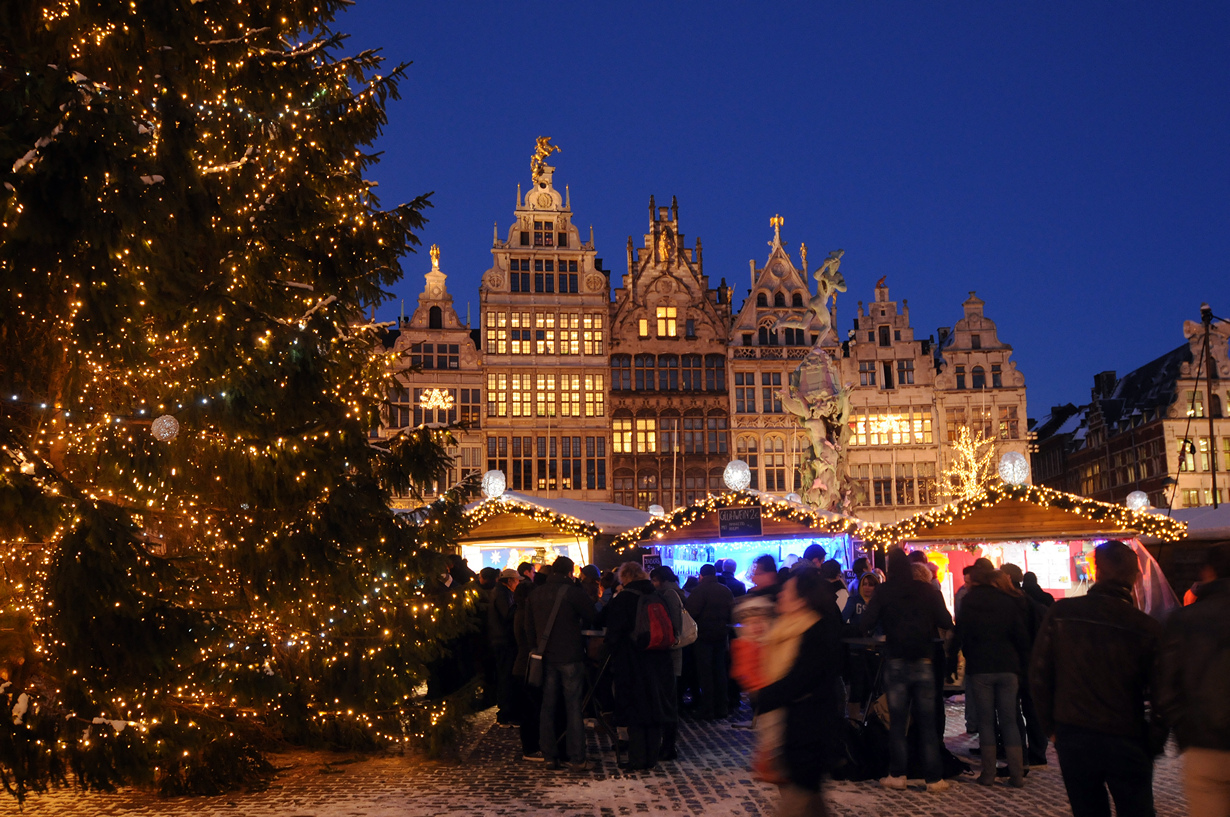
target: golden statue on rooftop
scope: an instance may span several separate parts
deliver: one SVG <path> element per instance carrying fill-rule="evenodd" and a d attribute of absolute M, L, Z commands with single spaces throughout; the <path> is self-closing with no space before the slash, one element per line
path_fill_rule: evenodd
<path fill-rule="evenodd" d="M 560 152 L 561 147 L 549 144 L 551 137 L 547 136 L 541 136 L 537 138 L 535 152 L 531 158 L 531 173 L 533 182 L 537 184 L 548 157 L 553 153 Z"/>
<path fill-rule="evenodd" d="M 440 250 L 437 244 L 433 244 L 430 248 L 429 253 L 432 263 L 432 267 L 433 271 L 439 271 L 439 264 Z"/>

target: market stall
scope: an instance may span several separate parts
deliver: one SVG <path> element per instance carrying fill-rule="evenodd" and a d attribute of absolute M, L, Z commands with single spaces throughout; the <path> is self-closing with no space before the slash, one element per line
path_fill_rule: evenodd
<path fill-rule="evenodd" d="M 1160 516 L 1168 516 L 1186 524 L 1187 528 L 1183 537 L 1176 541 L 1167 541 L 1151 536 L 1142 536 L 1141 541 L 1157 560 L 1178 596 L 1183 596 L 1199 578 L 1200 569 L 1205 564 L 1210 548 L 1218 545 L 1230 543 L 1230 505 L 1222 504 L 1216 508 L 1209 506 L 1169 510 L 1165 509 L 1149 509 L 1150 513 Z"/>
<path fill-rule="evenodd" d="M 630 556 L 642 548 L 642 552 L 670 567 L 682 580 L 698 574 L 701 566 L 719 559 L 734 559 L 737 565 L 736 576 L 746 579 L 755 558 L 767 552 L 780 564 L 790 564 L 800 558 L 809 545 L 818 544 L 824 547 L 829 558 L 837 559 L 846 571 L 861 552 L 865 531 L 873 527 L 852 518 L 811 508 L 800 503 L 749 490 L 730 490 L 655 518 L 643 526 L 626 532 L 616 540 L 615 547 Z"/>
<path fill-rule="evenodd" d="M 908 550 L 922 550 L 939 569 L 942 590 L 949 605 L 961 582 L 962 569 L 979 557 L 988 557 L 997 567 L 1008 562 L 1037 575 L 1041 586 L 1057 598 L 1081 594 L 1095 579 L 1091 550 L 1106 540 L 1119 539 L 1132 546 L 1141 560 L 1143 579 L 1138 591 L 1145 609 L 1167 606 L 1169 589 L 1156 562 L 1140 542 L 1142 535 L 1166 542 L 1182 538 L 1186 526 L 1179 521 L 1038 486 L 1000 483 L 987 486 L 974 496 L 911 516 L 896 524 L 869 532 L 868 539 L 879 549 L 901 544 Z"/>
<path fill-rule="evenodd" d="M 617 535 L 642 526 L 651 519 L 649 513 L 614 503 L 582 501 L 564 498 L 544 498 L 503 490 L 501 473 L 498 480 L 489 474 L 484 479 L 485 500 L 467 505 L 466 516 L 471 530 L 458 541 L 459 550 L 471 569 L 477 571 L 484 567 L 515 568 L 522 562 L 548 564 L 561 555 L 570 557 L 578 567 L 594 562 L 604 569 L 614 566 L 616 559 L 610 548 Z"/>

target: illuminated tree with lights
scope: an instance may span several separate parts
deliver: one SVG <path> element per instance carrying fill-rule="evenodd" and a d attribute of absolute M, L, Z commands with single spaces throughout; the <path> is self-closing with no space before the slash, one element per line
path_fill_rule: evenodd
<path fill-rule="evenodd" d="M 980 431 L 975 432 L 965 425 L 957 428 L 957 438 L 949 446 L 950 460 L 941 473 L 938 489 L 940 495 L 950 501 L 957 501 L 971 498 L 977 495 L 997 478 L 995 464 L 996 445 L 994 440 Z"/>
<path fill-rule="evenodd" d="M 363 317 L 400 275 L 397 259 L 416 244 L 426 198 L 383 211 L 363 174 L 404 68 L 380 75 L 377 55 L 338 56 L 342 39 L 327 28 L 343 2 L 79 4 L 70 0 L 17 0 L 0 6 L 0 606 L 0 713 L 0 767 L 0 780 L 17 797 L 74 776 L 88 788 L 154 782 L 167 792 L 220 791 L 269 771 L 254 746 L 270 738 L 350 744 L 403 739 L 449 719 L 446 701 L 425 714 L 413 695 L 443 643 L 466 630 L 471 591 L 438 591 L 445 550 L 464 524 L 451 494 L 417 515 L 399 519 L 387 508 L 390 493 L 415 494 L 445 471 L 445 430 L 416 429 L 378 446 L 369 439 L 388 387 L 377 327 Z"/>

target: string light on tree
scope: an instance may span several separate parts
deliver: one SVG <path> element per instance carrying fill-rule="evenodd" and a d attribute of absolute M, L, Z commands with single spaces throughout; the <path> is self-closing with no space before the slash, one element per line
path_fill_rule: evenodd
<path fill-rule="evenodd" d="M 957 429 L 957 439 L 950 445 L 951 461 L 941 472 L 938 489 L 941 495 L 950 499 L 961 500 L 975 497 L 992 481 L 995 446 L 994 441 L 980 431 L 975 434 L 968 426 L 962 426 Z"/>

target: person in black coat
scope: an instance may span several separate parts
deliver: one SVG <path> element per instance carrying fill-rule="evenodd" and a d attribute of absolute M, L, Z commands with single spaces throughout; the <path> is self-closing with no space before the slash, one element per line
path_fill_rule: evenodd
<path fill-rule="evenodd" d="M 780 786 L 779 817 L 821 817 L 828 813 L 821 792 L 822 775 L 833 766 L 840 723 L 840 700 L 836 694 L 842 650 L 840 638 L 842 624 L 831 589 L 815 568 L 808 566 L 794 571 L 778 596 L 779 623 L 785 626 L 790 616 L 809 615 L 816 620 L 801 636 L 793 663 L 785 676 L 753 693 L 755 710 L 760 714 L 784 708 L 786 712 L 784 737 L 780 752 L 788 782 Z"/>
<path fill-rule="evenodd" d="M 685 607 L 697 624 L 699 637 L 693 646 L 698 676 L 698 695 L 697 716 L 702 719 L 726 718 L 729 714 L 728 675 L 729 639 L 729 626 L 732 622 L 733 596 L 730 590 L 720 582 L 714 565 L 706 564 L 701 567 L 699 584 L 685 600 Z"/>
<path fill-rule="evenodd" d="M 610 655 L 613 674 L 616 724 L 628 729 L 628 762 L 622 768 L 651 769 L 658 764 L 664 728 L 678 722 L 674 687 L 674 670 L 671 650 L 642 650 L 633 641 L 640 598 L 658 592 L 641 566 L 633 561 L 620 566 L 619 577 L 622 589 L 600 613 L 599 625 L 606 628 L 605 645 Z M 679 608 L 667 604 L 676 634 L 683 628 Z"/>

